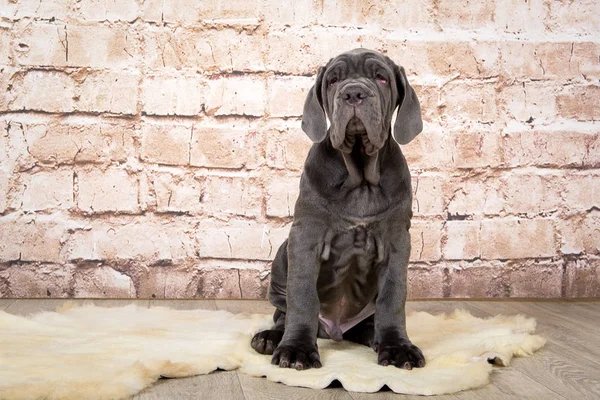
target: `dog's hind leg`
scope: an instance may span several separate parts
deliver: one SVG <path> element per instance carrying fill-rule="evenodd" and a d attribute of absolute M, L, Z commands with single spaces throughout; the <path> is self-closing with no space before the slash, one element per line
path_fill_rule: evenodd
<path fill-rule="evenodd" d="M 347 340 L 356 343 L 367 346 L 372 347 L 374 340 L 374 315 L 371 316 L 362 321 L 347 331 L 343 333 L 343 340 Z"/>
<path fill-rule="evenodd" d="M 255 334 L 251 341 L 251 345 L 258 353 L 272 355 L 282 338 L 284 333 L 285 323 L 286 299 L 287 271 L 288 267 L 287 248 L 287 240 L 282 243 L 278 251 L 272 265 L 271 274 L 271 278 L 268 296 L 270 303 L 277 308 L 273 316 L 274 325 L 272 329 L 259 332 Z"/>

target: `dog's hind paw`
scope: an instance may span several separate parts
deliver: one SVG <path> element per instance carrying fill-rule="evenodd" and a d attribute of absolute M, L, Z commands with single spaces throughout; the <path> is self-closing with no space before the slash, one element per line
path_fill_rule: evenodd
<path fill-rule="evenodd" d="M 265 330 L 255 334 L 251 341 L 251 347 L 256 351 L 261 354 L 273 355 L 272 354 L 279 344 L 283 336 L 284 331 L 276 330 Z"/>

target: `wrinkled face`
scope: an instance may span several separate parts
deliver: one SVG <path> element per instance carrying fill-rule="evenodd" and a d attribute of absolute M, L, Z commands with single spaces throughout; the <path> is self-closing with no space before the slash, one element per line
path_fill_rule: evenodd
<path fill-rule="evenodd" d="M 388 59 L 375 52 L 358 49 L 343 54 L 330 61 L 326 67 L 321 88 L 323 106 L 331 122 L 330 133 L 330 139 L 333 147 L 345 153 L 350 153 L 359 140 L 362 144 L 362 148 L 367 155 L 373 155 L 382 148 L 389 135 L 392 116 L 398 97 L 393 68 Z"/>

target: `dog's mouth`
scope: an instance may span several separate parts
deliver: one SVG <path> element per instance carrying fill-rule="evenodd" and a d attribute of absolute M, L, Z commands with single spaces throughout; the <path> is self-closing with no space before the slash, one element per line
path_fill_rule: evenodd
<path fill-rule="evenodd" d="M 348 122 L 345 132 L 344 140 L 339 150 L 345 153 L 353 153 L 357 152 L 361 155 L 365 155 L 371 156 L 377 152 L 377 148 L 370 142 L 366 128 L 360 118 L 353 116 Z"/>

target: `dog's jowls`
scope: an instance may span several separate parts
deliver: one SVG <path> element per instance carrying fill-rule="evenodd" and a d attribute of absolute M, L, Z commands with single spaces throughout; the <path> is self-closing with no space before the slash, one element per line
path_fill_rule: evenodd
<path fill-rule="evenodd" d="M 316 341 L 317 337 L 352 341 L 372 347 L 378 354 L 378 364 L 410 369 L 425 366 L 425 360 L 420 350 L 410 342 L 406 332 L 405 311 L 407 268 L 410 252 L 410 227 L 412 199 L 410 173 L 398 144 L 408 144 L 422 129 L 421 111 L 415 92 L 408 83 L 404 70 L 387 57 L 373 51 L 358 49 L 337 56 L 319 69 L 315 83 L 307 96 L 303 113 L 302 128 L 314 143 L 308 155 L 300 183 L 300 194 L 295 206 L 294 219 L 288 239 L 279 248 L 272 266 L 269 300 L 276 307 L 273 329 L 258 332 L 252 340 L 252 347 L 261 354 L 272 354 L 272 362 L 282 367 L 304 369 L 321 366 Z M 398 115 L 392 128 L 392 115 L 396 109 Z M 327 130 L 327 117 L 331 124 Z"/>

